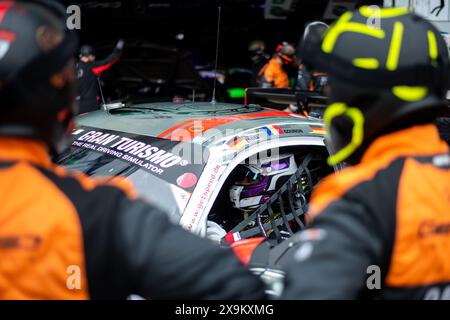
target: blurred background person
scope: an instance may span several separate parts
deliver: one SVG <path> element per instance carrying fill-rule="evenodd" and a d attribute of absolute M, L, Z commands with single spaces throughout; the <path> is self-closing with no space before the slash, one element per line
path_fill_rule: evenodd
<path fill-rule="evenodd" d="M 80 114 L 94 111 L 99 109 L 99 103 L 101 100 L 101 87 L 99 79 L 99 76 L 119 61 L 125 43 L 124 40 L 119 40 L 113 51 L 109 56 L 102 60 L 96 60 L 96 53 L 94 48 L 90 45 L 83 45 L 80 50 L 79 61 L 76 66 L 77 68 L 77 72 L 79 91 L 79 95 L 77 99 L 79 102 L 79 112 Z"/>
<path fill-rule="evenodd" d="M 320 94 L 324 94 L 325 87 L 328 83 L 328 77 L 326 73 L 310 70 L 300 59 L 299 70 L 296 85 L 296 90 L 316 92 Z M 322 37 L 328 29 L 329 27 L 327 24 L 320 21 L 316 21 L 308 24 L 305 28 L 303 36 L 299 45 L 300 48 L 303 42 L 307 42 L 310 37 L 317 36 Z M 300 55 L 300 50 L 299 48 L 296 53 Z"/>
<path fill-rule="evenodd" d="M 249 45 L 248 50 L 250 55 L 251 63 L 252 77 L 250 86 L 254 87 L 258 86 L 257 80 L 259 72 L 262 68 L 270 59 L 270 55 L 266 51 L 266 45 L 264 41 L 260 40 L 253 40 Z"/>
<path fill-rule="evenodd" d="M 296 56 L 295 58 L 296 51 L 293 45 L 287 42 L 283 42 L 278 45 L 273 56 L 263 67 L 259 72 L 258 77 L 258 83 L 260 87 L 265 88 L 291 88 L 291 82 L 290 78 L 292 74 L 292 70 L 295 68 L 296 64 Z"/>

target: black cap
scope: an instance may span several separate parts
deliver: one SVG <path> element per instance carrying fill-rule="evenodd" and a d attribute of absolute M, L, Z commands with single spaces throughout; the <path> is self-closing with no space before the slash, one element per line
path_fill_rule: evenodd
<path fill-rule="evenodd" d="M 80 50 L 80 56 L 85 57 L 90 55 L 94 55 L 95 57 L 96 53 L 95 50 L 92 46 L 88 45 L 83 45 Z"/>

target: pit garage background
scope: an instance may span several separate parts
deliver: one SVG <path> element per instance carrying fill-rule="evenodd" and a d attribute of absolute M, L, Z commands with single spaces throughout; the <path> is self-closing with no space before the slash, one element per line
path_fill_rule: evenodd
<path fill-rule="evenodd" d="M 119 38 L 124 38 L 127 43 L 121 62 L 103 75 L 101 79 L 106 101 L 128 98 L 133 100 L 158 101 L 169 101 L 175 98 L 192 99 L 194 91 L 197 100 L 209 100 L 211 96 L 213 79 L 218 78 L 218 100 L 243 103 L 243 88 L 248 87 L 251 77 L 251 63 L 248 45 L 252 40 L 263 40 L 266 44 L 266 51 L 271 54 L 280 42 L 285 41 L 297 44 L 307 23 L 318 20 L 331 23 L 347 10 L 366 5 L 409 7 L 426 16 L 444 32 L 450 32 L 450 13 L 449 0 L 219 0 L 128 0 L 116 1 L 112 0 L 88 1 L 64 0 L 65 5 L 79 5 L 81 9 L 81 24 L 80 37 L 83 44 L 92 44 L 97 50 L 99 59 L 109 54 Z M 219 4 L 222 8 L 220 47 L 218 55 L 218 75 L 214 74 L 218 11 Z"/>

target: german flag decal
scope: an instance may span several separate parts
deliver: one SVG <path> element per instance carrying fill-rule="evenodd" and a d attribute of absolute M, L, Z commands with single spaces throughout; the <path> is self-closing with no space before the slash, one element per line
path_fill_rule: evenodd
<path fill-rule="evenodd" d="M 326 133 L 326 129 L 323 127 L 311 127 L 312 133 L 315 134 L 325 135 Z"/>

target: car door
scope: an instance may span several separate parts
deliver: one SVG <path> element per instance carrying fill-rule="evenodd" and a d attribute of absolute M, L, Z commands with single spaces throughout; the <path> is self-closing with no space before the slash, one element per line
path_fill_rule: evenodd
<path fill-rule="evenodd" d="M 288 137 L 262 141 L 256 144 L 248 145 L 240 150 L 230 149 L 229 144 L 225 143 L 219 144 L 210 148 L 210 157 L 202 175 L 180 222 L 183 227 L 192 232 L 205 236 L 208 217 L 215 202 L 221 192 L 228 192 L 222 188 L 230 175 L 237 166 L 247 159 L 263 154 L 268 154 L 269 150 L 276 150 L 282 148 L 288 148 L 309 147 L 322 148 L 326 153 L 326 147 L 324 143 L 323 137 L 301 136 L 293 137 L 293 136 Z"/>

